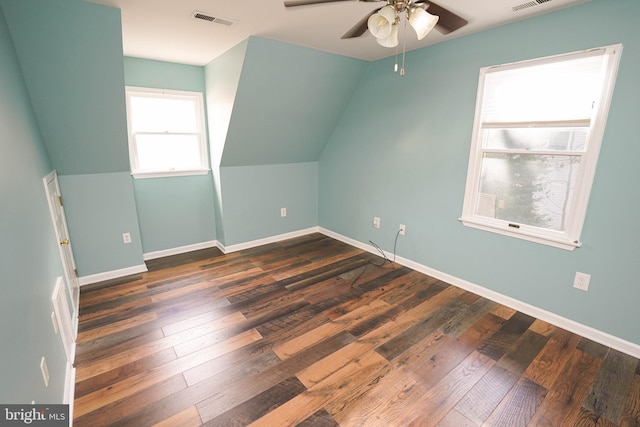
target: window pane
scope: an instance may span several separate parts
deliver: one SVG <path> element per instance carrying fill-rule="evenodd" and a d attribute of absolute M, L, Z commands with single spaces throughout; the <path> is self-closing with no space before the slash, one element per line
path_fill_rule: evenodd
<path fill-rule="evenodd" d="M 585 150 L 588 133 L 588 128 L 572 127 L 565 128 L 514 128 L 504 129 L 496 128 L 484 129 L 483 147 L 491 149 L 518 149 L 572 151 L 581 152 Z"/>
<path fill-rule="evenodd" d="M 172 170 L 192 170 L 201 169 L 202 167 L 199 139 L 197 135 L 166 135 L 135 135 L 138 158 L 138 170 L 143 171 Z"/>
<path fill-rule="evenodd" d="M 603 64 L 606 58 L 602 55 L 535 65 L 526 64 L 522 67 L 488 72 L 485 77 L 482 122 L 502 122 L 545 121 L 590 119 L 594 102 L 598 100 L 603 78 Z"/>
<path fill-rule="evenodd" d="M 141 96 L 130 96 L 132 118 L 131 123 L 133 132 L 160 132 L 189 133 L 198 132 L 197 111 L 194 100 L 184 99 L 162 98 L 156 98 Z"/>
<path fill-rule="evenodd" d="M 495 218 L 514 223 L 546 228 L 557 231 L 564 231 L 567 226 L 568 217 L 573 199 L 579 165 L 580 156 L 568 156 L 505 154 L 488 153 L 483 156 L 480 183 L 480 195 L 476 208 L 476 215 Z"/>

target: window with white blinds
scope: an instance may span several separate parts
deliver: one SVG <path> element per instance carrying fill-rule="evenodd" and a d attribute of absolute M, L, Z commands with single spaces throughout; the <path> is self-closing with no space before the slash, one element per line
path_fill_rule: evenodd
<path fill-rule="evenodd" d="M 580 236 L 604 130 L 622 45 L 608 47 L 480 69 L 480 73 L 475 118 L 463 208 L 461 220 L 465 225 L 568 249 L 580 246 Z"/>

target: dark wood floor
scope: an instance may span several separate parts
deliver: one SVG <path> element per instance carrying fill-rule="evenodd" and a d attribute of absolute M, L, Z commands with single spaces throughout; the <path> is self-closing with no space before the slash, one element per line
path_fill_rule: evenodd
<path fill-rule="evenodd" d="M 226 255 L 213 249 L 147 262 L 150 272 L 129 278 L 84 287 L 81 292 L 74 426 L 173 426 L 391 426 L 640 426 L 640 364 L 636 359 L 417 272 L 374 256 L 317 233 L 282 242 Z"/>

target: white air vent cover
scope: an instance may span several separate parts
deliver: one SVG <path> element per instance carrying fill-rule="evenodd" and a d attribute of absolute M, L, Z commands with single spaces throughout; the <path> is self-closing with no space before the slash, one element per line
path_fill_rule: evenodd
<path fill-rule="evenodd" d="M 237 20 L 226 18 L 218 17 L 199 11 L 194 11 L 191 16 L 195 19 L 206 21 L 223 25 L 231 26 L 237 22 Z"/>
<path fill-rule="evenodd" d="M 512 7 L 513 12 L 515 12 L 532 7 L 538 6 L 538 5 L 552 1 L 553 0 L 535 0 L 531 1 L 528 1 Z"/>

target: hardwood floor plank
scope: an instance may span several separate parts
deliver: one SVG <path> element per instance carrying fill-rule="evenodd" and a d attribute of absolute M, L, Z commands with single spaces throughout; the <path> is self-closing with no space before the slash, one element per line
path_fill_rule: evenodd
<path fill-rule="evenodd" d="M 584 400 L 588 393 L 591 384 L 601 365 L 601 360 L 577 349 L 576 349 L 571 351 L 570 357 L 566 359 L 566 363 L 558 366 L 559 371 L 555 381 L 529 424 L 533 426 L 547 426 L 551 427 L 569 425 L 573 425 L 579 414 Z"/>
<path fill-rule="evenodd" d="M 576 427 L 614 427 L 615 425 L 607 419 L 584 408 L 581 408 L 577 418 L 573 425 Z"/>
<path fill-rule="evenodd" d="M 640 427 L 640 375 L 636 374 L 633 380 L 632 386 L 626 402 L 620 422 L 621 427 Z"/>
<path fill-rule="evenodd" d="M 221 341 L 235 334 L 231 333 L 224 335 L 221 331 L 227 325 L 223 322 L 218 324 L 206 325 L 203 327 L 190 329 L 166 336 L 160 331 L 153 333 L 154 337 L 160 335 L 158 339 L 151 341 L 143 340 L 144 345 L 136 346 L 129 342 L 125 342 L 117 352 L 109 352 L 106 356 L 84 363 L 77 368 L 76 377 L 76 381 L 82 381 L 97 375 L 102 374 L 116 367 L 128 364 L 144 358 L 168 348 L 175 348 L 186 343 L 192 343 L 189 348 L 181 351 L 181 354 L 185 354 L 197 344 L 201 344 L 200 340 L 193 344 L 194 340 L 203 335 L 209 336 L 213 334 L 220 339 L 209 339 L 211 344 Z M 206 347 L 204 344 L 197 347 L 199 348 Z M 217 331 L 219 334 L 215 335 Z"/>
<path fill-rule="evenodd" d="M 526 427 L 546 396 L 548 390 L 526 378 L 523 378 L 512 388 L 506 396 L 500 403 L 487 420 L 485 424 L 491 426 Z"/>
<path fill-rule="evenodd" d="M 437 425 L 437 427 L 478 427 L 478 425 L 470 420 L 460 413 L 453 408 Z"/>
<path fill-rule="evenodd" d="M 537 356 L 548 341 L 550 337 L 541 335 L 530 330 L 526 330 L 516 342 L 514 347 L 510 348 L 498 362 L 496 366 L 501 366 L 515 373 L 516 375 L 521 376 L 527 368 Z"/>
<path fill-rule="evenodd" d="M 192 406 L 170 417 L 165 419 L 159 423 L 153 424 L 153 427 L 197 427 L 202 425 L 201 419 L 197 410 L 196 406 Z"/>
<path fill-rule="evenodd" d="M 497 361 L 515 342 L 521 335 L 533 323 L 535 319 L 520 312 L 516 312 L 503 324 L 501 328 L 478 349 L 479 352 L 488 356 Z"/>
<path fill-rule="evenodd" d="M 100 405 L 91 411 L 74 411 L 74 420 L 73 425 L 77 427 L 89 426 L 88 427 L 115 425 L 127 417 L 130 413 L 138 410 L 138 408 L 144 407 L 173 394 L 178 391 L 186 389 L 187 385 L 181 375 L 174 375 L 148 387 L 141 388 L 137 391 L 121 399 L 116 399 L 109 401 L 100 402 Z"/>
<path fill-rule="evenodd" d="M 385 309 L 389 306 L 382 301 L 378 301 L 366 306 L 363 306 L 337 319 L 330 323 L 325 323 L 317 328 L 289 340 L 285 343 L 274 347 L 274 352 L 283 360 L 317 343 L 346 329 L 352 322 L 356 323 L 361 321 L 365 321 L 369 316 L 373 315 L 381 309 Z"/>
<path fill-rule="evenodd" d="M 473 353 L 424 394 L 416 405 L 408 408 L 403 417 L 398 419 L 399 425 L 419 426 L 435 425 L 441 421 L 449 411 L 453 409 L 463 396 L 481 380 L 494 364 L 493 360 L 477 352 Z"/>
<path fill-rule="evenodd" d="M 413 345 L 417 343 L 437 329 L 458 312 L 465 309 L 467 305 L 460 300 L 455 300 L 446 304 L 434 311 L 432 315 L 415 324 L 375 350 L 388 360 L 392 360 Z"/>
<path fill-rule="evenodd" d="M 261 343 L 256 345 L 249 345 L 236 350 L 183 371 L 183 375 L 189 386 L 192 386 L 201 382 L 215 377 L 215 381 L 220 385 L 231 383 L 237 378 L 243 378 L 255 375 L 269 368 L 276 366 L 281 360 L 266 346 Z"/>
<path fill-rule="evenodd" d="M 78 398 L 95 391 L 108 386 L 113 383 L 116 383 L 129 377 L 135 375 L 177 359 L 176 355 L 172 348 L 168 348 L 159 352 L 150 355 L 144 358 L 122 366 L 114 366 L 114 368 L 101 374 L 88 378 L 88 379 L 76 382 L 75 391 L 75 397 Z"/>
<path fill-rule="evenodd" d="M 78 335 L 78 343 L 80 344 L 84 342 L 90 341 L 124 330 L 133 328 L 146 323 L 149 323 L 157 319 L 157 315 L 152 312 L 150 313 L 146 313 L 126 319 L 98 328 L 84 331 Z"/>
<path fill-rule="evenodd" d="M 476 323 L 457 339 L 455 339 L 447 335 L 444 336 L 436 342 L 424 349 L 424 362 L 417 366 L 412 368 L 413 376 L 419 379 L 421 386 L 427 389 L 431 388 L 472 353 L 487 337 L 491 335 L 500 327 L 502 320 L 496 316 L 488 314 Z"/>
<path fill-rule="evenodd" d="M 371 351 L 362 356 L 355 362 L 349 364 L 317 384 L 250 424 L 253 427 L 263 426 L 267 427 L 278 426 L 289 426 L 299 424 L 322 408 L 325 403 L 338 399 L 341 395 L 350 391 L 348 387 L 340 386 L 349 382 L 361 382 L 360 376 L 367 379 L 379 369 L 385 365 L 386 361 L 376 353 Z"/>
<path fill-rule="evenodd" d="M 553 384 L 561 371 L 554 367 L 565 365 L 568 359 L 573 353 L 581 337 L 561 329 L 556 329 L 543 349 L 528 367 L 523 376 L 540 385 L 546 388 L 550 388 Z"/>
<path fill-rule="evenodd" d="M 296 425 L 296 427 L 335 427 L 339 426 L 338 424 L 326 410 L 321 409 L 306 419 Z"/>
<path fill-rule="evenodd" d="M 123 425 L 136 426 L 149 425 L 158 422 L 200 402 L 220 392 L 236 386 L 239 378 L 245 378 L 250 377 L 268 368 L 275 366 L 278 363 L 271 363 L 267 360 L 272 357 L 277 361 L 277 356 L 270 352 L 260 354 L 254 358 L 235 364 L 234 357 L 238 352 L 253 346 L 252 343 L 248 346 L 234 351 L 220 357 L 219 359 L 227 359 L 226 363 L 221 361 L 219 366 L 221 367 L 216 374 L 198 380 L 185 389 L 179 391 L 165 398 L 131 412 L 127 418 L 123 420 Z M 234 406 L 230 405 L 227 410 Z"/>
<path fill-rule="evenodd" d="M 615 424 L 619 424 L 634 376 L 637 363 L 637 359 L 613 349 L 611 349 L 605 357 L 600 370 L 583 405 L 583 407 L 597 415 L 607 419 Z"/>
<path fill-rule="evenodd" d="M 276 385 L 210 420 L 203 424 L 205 426 L 237 426 L 239 427 L 248 425 L 306 390 L 305 386 L 295 377 L 290 377 Z"/>
<path fill-rule="evenodd" d="M 355 340 L 350 334 L 343 332 L 329 338 L 285 360 L 281 363 L 258 374 L 241 379 L 232 387 L 222 390 L 199 403 L 198 409 L 204 422 L 212 419 L 241 403 L 265 391 L 287 378 L 311 365 Z"/>
<path fill-rule="evenodd" d="M 455 407 L 456 410 L 476 424 L 481 425 L 490 415 L 518 380 L 518 375 L 502 367 L 494 366 L 487 374 L 483 376 L 463 398 L 459 401 Z"/>
<path fill-rule="evenodd" d="M 106 404 L 125 398 L 138 391 L 162 382 L 166 379 L 200 364 L 204 361 L 212 359 L 258 339 L 262 338 L 256 331 L 250 330 L 220 343 L 152 369 L 148 372 L 135 375 L 119 382 L 112 386 L 98 390 L 75 400 L 74 412 L 78 417 L 93 411 Z"/>
<path fill-rule="evenodd" d="M 597 343 L 591 340 L 586 338 L 582 338 L 579 343 L 577 347 L 580 350 L 593 356 L 597 358 L 602 359 L 608 354 L 609 348 L 599 343 Z"/>

